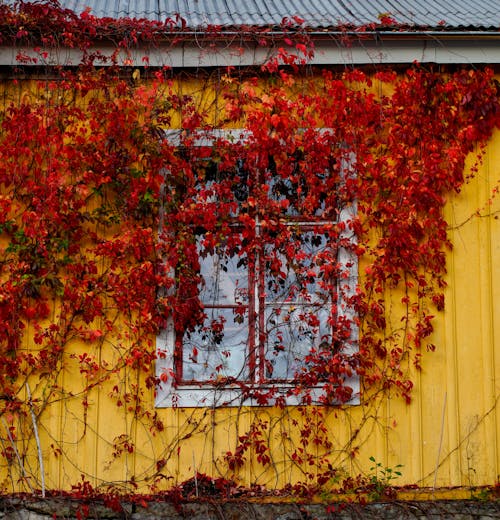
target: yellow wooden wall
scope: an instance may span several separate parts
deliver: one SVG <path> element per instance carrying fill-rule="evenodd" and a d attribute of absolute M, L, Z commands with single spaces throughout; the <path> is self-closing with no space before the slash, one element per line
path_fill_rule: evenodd
<path fill-rule="evenodd" d="M 473 486 L 495 483 L 500 469 L 499 438 L 500 358 L 500 199 L 495 198 L 490 206 L 487 202 L 500 179 L 500 133 L 497 132 L 488 148 L 483 164 L 477 176 L 456 196 L 451 196 L 446 209 L 454 249 L 448 256 L 448 288 L 446 292 L 446 310 L 437 316 L 435 333 L 432 339 L 436 352 L 423 352 L 423 371 L 414 373 L 415 388 L 413 403 L 407 406 L 399 397 L 384 397 L 369 406 L 354 406 L 342 411 L 326 410 L 329 435 L 333 445 L 331 458 L 337 466 L 353 474 L 370 472 L 370 456 L 389 468 L 401 464 L 402 477 L 396 483 L 430 486 Z M 157 460 L 166 459 L 166 466 L 159 471 L 167 477 L 166 485 L 190 478 L 195 470 L 209 474 L 230 476 L 223 462 L 224 453 L 235 446 L 237 436 L 245 431 L 256 417 L 269 422 L 269 436 L 275 445 L 273 468 L 267 470 L 249 460 L 241 474 L 242 482 L 281 486 L 298 479 L 304 479 L 305 464 L 292 466 L 287 461 L 287 446 L 298 441 L 300 424 L 309 420 L 293 409 L 283 411 L 274 409 L 158 410 L 158 415 L 165 423 L 165 431 L 153 437 L 147 429 L 134 423 L 124 411 L 107 403 L 106 390 L 95 393 L 86 419 L 91 433 L 84 436 L 81 403 L 62 403 L 57 414 L 43 421 L 46 468 L 49 487 L 67 487 L 83 469 L 90 480 L 120 482 L 135 474 L 138 480 L 152 473 Z M 136 452 L 111 460 L 113 438 L 128 431 L 135 440 Z M 49 431 L 64 438 L 66 459 L 48 456 Z M 349 440 L 360 427 L 354 441 Z M 481 216 L 474 215 L 479 208 Z"/>
<path fill-rule="evenodd" d="M 437 316 L 432 341 L 436 346 L 436 352 L 423 352 L 422 371 L 412 374 L 415 385 L 413 402 L 408 406 L 400 397 L 385 395 L 359 406 L 323 410 L 332 446 L 328 455 L 333 465 L 347 474 L 371 474 L 371 457 L 391 468 L 401 464 L 402 477 L 394 483 L 428 486 L 475 486 L 495 483 L 500 472 L 499 436 L 500 428 L 498 402 L 500 398 L 500 195 L 488 202 L 500 182 L 500 132 L 496 132 L 488 147 L 478 174 L 458 194 L 450 195 L 446 209 L 454 250 L 448 254 L 446 309 Z M 116 383 L 112 380 L 89 394 L 89 407 L 85 409 L 78 394 L 84 382 L 68 354 L 66 371 L 61 375 L 60 384 L 73 388 L 74 398 L 56 399 L 39 417 L 40 448 L 43 454 L 45 484 L 48 489 L 69 488 L 85 476 L 94 486 L 112 482 L 119 490 L 133 476 L 141 490 L 163 489 L 189 478 L 197 471 L 216 476 L 236 477 L 243 484 L 254 483 L 279 487 L 307 478 L 306 473 L 316 471 L 304 462 L 293 464 L 289 461 L 290 447 L 299 445 L 300 429 L 306 425 L 317 427 L 313 409 L 305 412 L 295 409 L 157 409 L 157 418 L 164 423 L 164 431 L 153 434 L 148 426 L 153 419 L 137 420 L 127 406 L 117 407 L 108 399 Z M 238 438 L 258 419 L 267 422 L 266 434 L 274 447 L 271 467 L 263 468 L 249 456 L 239 475 L 231 475 L 223 461 L 224 454 L 235 446 Z M 32 446 L 23 462 L 28 479 L 17 480 L 23 473 L 15 462 L 2 469 L 3 490 L 40 487 L 41 477 L 30 417 L 24 417 L 25 438 L 18 441 Z M 115 444 L 128 434 L 135 449 L 114 458 Z M 72 354 L 90 350 L 89 346 L 74 345 Z M 8 442 L 4 426 L 0 423 L 0 437 L 5 446 Z M 150 412 L 155 414 L 153 392 L 149 391 Z M 322 455 L 318 448 L 310 445 L 305 449 L 313 454 Z"/>

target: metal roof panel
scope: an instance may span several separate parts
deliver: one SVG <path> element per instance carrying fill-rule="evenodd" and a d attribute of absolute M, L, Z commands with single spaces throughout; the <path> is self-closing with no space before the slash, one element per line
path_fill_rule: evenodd
<path fill-rule="evenodd" d="M 449 30 L 460 30 L 465 28 L 484 29 L 500 29 L 500 0 L 408 0 L 60 0 L 60 5 L 80 13 L 89 7 L 95 16 L 117 18 L 143 18 L 160 21 L 180 15 L 191 29 L 197 29 L 212 25 L 227 27 L 249 26 L 276 27 L 286 17 L 299 16 L 310 29 L 334 28 L 343 25 L 360 26 L 378 21 L 381 14 L 388 14 L 398 22 L 416 30 L 439 27 Z M 0 0 L 12 4 L 15 0 Z"/>

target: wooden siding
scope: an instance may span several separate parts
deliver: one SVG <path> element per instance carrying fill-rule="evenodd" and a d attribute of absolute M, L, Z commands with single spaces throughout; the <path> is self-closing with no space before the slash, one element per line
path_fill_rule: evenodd
<path fill-rule="evenodd" d="M 332 447 L 331 461 L 348 474 L 370 473 L 370 456 L 391 469 L 401 463 L 403 476 L 394 483 L 430 486 L 473 486 L 495 483 L 500 472 L 499 436 L 500 358 L 500 195 L 489 201 L 500 183 L 500 132 L 496 132 L 488 146 L 478 173 L 458 194 L 450 195 L 446 210 L 453 250 L 448 253 L 448 287 L 446 291 L 446 309 L 437 315 L 432 343 L 436 344 L 436 352 L 423 352 L 422 371 L 414 373 L 415 388 L 413 401 L 409 406 L 400 398 L 386 395 L 368 410 L 364 405 L 323 410 Z M 108 397 L 113 394 L 114 381 L 89 393 L 89 407 L 83 407 L 81 399 L 55 401 L 39 419 L 40 443 L 44 458 L 46 488 L 68 488 L 84 477 L 95 485 L 113 482 L 117 488 L 134 476 L 144 491 L 153 482 L 142 480 L 158 472 L 160 487 L 168 487 L 191 477 L 197 471 L 213 475 L 231 476 L 223 462 L 224 454 L 235 446 L 238 436 L 247 431 L 251 423 L 259 419 L 267 424 L 266 433 L 274 446 L 272 467 L 264 468 L 249 457 L 240 474 L 241 483 L 256 483 L 279 487 L 301 480 L 311 469 L 306 462 L 291 463 L 288 458 L 290 445 L 299 443 L 299 432 L 302 427 L 317 427 L 312 410 L 262 408 L 228 409 L 157 409 L 158 416 L 165 425 L 164 431 L 153 435 L 125 406 L 117 407 Z M 30 418 L 25 417 L 26 442 L 33 444 L 24 465 L 31 474 L 40 474 Z M 61 375 L 77 397 L 82 387 L 82 378 L 74 366 Z M 134 445 L 132 453 L 125 448 L 120 456 L 114 458 L 118 445 L 128 440 Z M 75 344 L 72 353 L 77 355 L 90 347 Z M 3 487 L 19 486 L 2 475 Z M 1 438 L 6 442 L 4 426 L 0 424 Z M 153 390 L 149 396 L 153 414 Z M 310 445 L 306 450 L 318 450 Z"/>

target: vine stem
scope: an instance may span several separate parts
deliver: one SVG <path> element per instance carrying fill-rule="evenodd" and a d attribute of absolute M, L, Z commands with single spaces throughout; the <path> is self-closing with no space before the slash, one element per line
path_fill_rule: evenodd
<path fill-rule="evenodd" d="M 39 437 L 37 424 L 32 401 L 30 388 L 28 382 L 26 382 L 26 387 L 28 398 L 28 402 L 30 407 L 31 419 L 32 417 L 33 430 L 36 442 L 39 462 L 41 481 L 41 489 L 42 497 L 45 498 L 45 487 L 44 468 L 43 459 L 40 440 Z"/>
<path fill-rule="evenodd" d="M 194 480 L 196 497 L 198 498 L 199 495 L 198 490 L 197 471 L 196 463 L 195 458 L 195 456 L 194 449 L 192 453 L 193 459 L 193 464 Z"/>
<path fill-rule="evenodd" d="M 8 426 L 4 418 L 5 417 L 1 417 L 3 427 L 5 429 L 11 445 L 14 452 L 22 473 L 24 479 L 27 483 L 32 493 L 34 494 L 34 489 L 30 481 L 16 446 L 13 438 L 11 434 Z"/>
<path fill-rule="evenodd" d="M 445 391 L 444 397 L 442 415 L 441 427 L 439 444 L 434 475 L 433 489 L 435 490 L 436 488 L 437 476 L 438 471 L 442 445 L 444 429 L 445 416 L 447 396 L 447 394 Z"/>

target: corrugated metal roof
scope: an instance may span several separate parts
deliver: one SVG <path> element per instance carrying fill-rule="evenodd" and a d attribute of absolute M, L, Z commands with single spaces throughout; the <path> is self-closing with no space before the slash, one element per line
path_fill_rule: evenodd
<path fill-rule="evenodd" d="M 185 19 L 189 28 L 198 28 L 210 25 L 220 25 L 228 28 L 248 25 L 255 26 L 278 26 L 285 17 L 299 16 L 309 28 L 334 28 L 345 24 L 359 26 L 378 21 L 381 14 L 388 14 L 399 23 L 407 25 L 414 29 L 429 28 L 439 28 L 449 30 L 482 29 L 500 29 L 500 0 L 60 0 L 61 5 L 78 13 L 89 7 L 95 16 L 117 18 L 127 17 L 163 21 L 178 14 Z"/>

